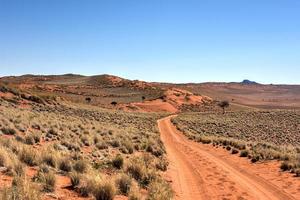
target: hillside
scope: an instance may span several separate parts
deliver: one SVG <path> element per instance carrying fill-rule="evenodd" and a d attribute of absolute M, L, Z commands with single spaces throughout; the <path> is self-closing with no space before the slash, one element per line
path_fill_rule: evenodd
<path fill-rule="evenodd" d="M 230 195 L 235 199 L 255 199 L 258 195 L 263 199 L 299 199 L 299 179 L 293 176 L 300 176 L 299 149 L 299 106 L 299 86 L 279 85 L 265 85 L 254 83 L 219 83 L 185 84 L 151 83 L 108 75 L 90 76 L 68 74 L 64 75 L 42 76 L 27 75 L 16 77 L 0 77 L 0 199 L 11 200 L 8 196 L 18 190 L 16 195 L 30 195 L 30 199 L 36 200 L 63 199 L 103 199 L 99 194 L 108 194 L 112 200 L 149 199 L 157 200 L 184 199 L 221 199 Z M 221 100 L 230 100 L 230 105 L 224 113 L 218 105 Z M 224 185 L 223 191 L 219 186 L 225 183 L 233 183 Z M 232 196 L 232 190 L 237 192 Z M 290 108 L 280 110 L 276 108 Z"/>
<path fill-rule="evenodd" d="M 230 101 L 234 108 L 241 109 L 249 107 L 259 108 L 280 109 L 300 109 L 300 85 L 266 85 L 247 80 L 240 83 L 201 83 L 197 84 L 193 83 L 185 84 L 157 83 L 152 83 L 136 80 L 130 80 L 115 76 L 109 75 L 86 76 L 71 74 L 64 75 L 51 75 L 47 76 L 31 75 L 4 77 L 0 78 L 0 84 L 4 84 L 36 95 L 60 97 L 65 100 L 77 103 L 86 103 L 102 107 L 113 108 L 111 102 L 115 102 L 119 105 L 115 108 L 132 111 L 160 111 L 177 112 L 178 110 L 193 111 L 209 110 L 215 108 L 198 108 L 204 103 L 199 99 L 209 99 L 213 101 L 217 101 L 226 100 Z"/>
<path fill-rule="evenodd" d="M 225 99 L 233 103 L 241 105 L 249 106 L 257 108 L 281 109 L 292 108 L 300 109 L 300 85 L 267 85 L 261 84 L 229 83 L 202 83 L 198 84 L 179 84 L 175 86 L 183 89 L 190 91 L 194 93 L 208 96 L 216 100 L 223 100 Z"/>
<path fill-rule="evenodd" d="M 89 104 L 101 106 L 108 106 L 113 101 L 120 103 L 124 103 L 137 102 L 141 101 L 143 96 L 147 99 L 154 99 L 160 97 L 163 91 L 160 87 L 156 87 L 148 83 L 140 81 L 132 81 L 118 77 L 109 75 L 89 76 L 85 76 L 69 74 L 63 75 L 37 76 L 31 75 L 4 77 L 0 79 L 0 83 L 16 88 L 21 91 L 25 91 L 44 96 L 58 96 L 63 98 L 63 99 L 77 103 L 86 103 L 86 98 L 90 98 Z"/>
<path fill-rule="evenodd" d="M 119 109 L 128 111 L 151 112 L 169 112 L 174 113 L 188 108 L 192 106 L 199 107 L 205 103 L 207 105 L 212 103 L 212 99 L 205 96 L 195 95 L 187 90 L 172 88 L 166 88 L 162 85 L 157 83 L 149 83 L 142 81 L 125 79 L 115 76 L 109 75 L 85 76 L 70 74 L 66 74 L 64 75 L 39 76 L 27 75 L 16 77 L 4 77 L 0 79 L 0 83 L 8 86 L 22 92 L 30 93 L 37 96 L 50 96 L 54 98 L 60 97 L 60 99 L 77 103 L 84 103 L 102 107 Z M 116 106 L 112 105 L 113 102 Z"/>

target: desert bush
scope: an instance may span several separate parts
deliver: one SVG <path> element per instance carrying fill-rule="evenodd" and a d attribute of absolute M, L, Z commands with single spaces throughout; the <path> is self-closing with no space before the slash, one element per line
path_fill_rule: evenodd
<path fill-rule="evenodd" d="M 226 150 L 229 151 L 231 150 L 231 147 L 230 146 L 226 146 Z"/>
<path fill-rule="evenodd" d="M 164 159 L 161 160 L 160 160 L 156 163 L 156 167 L 157 169 L 162 171 L 166 171 L 168 166 L 168 162 Z"/>
<path fill-rule="evenodd" d="M 83 136 L 82 138 L 81 136 L 81 142 L 86 146 L 90 146 L 90 142 L 88 137 L 87 136 Z"/>
<path fill-rule="evenodd" d="M 134 189 L 136 190 L 131 190 L 128 196 L 128 200 L 141 200 L 142 198 L 140 192 L 139 193 L 138 189 Z"/>
<path fill-rule="evenodd" d="M 25 142 L 24 138 L 18 135 L 16 135 L 15 138 L 16 141 L 20 142 L 25 143 Z"/>
<path fill-rule="evenodd" d="M 42 154 L 42 162 L 48 165 L 49 166 L 56 168 L 57 163 L 57 159 L 55 155 L 51 152 L 47 153 L 49 154 Z"/>
<path fill-rule="evenodd" d="M 35 166 L 39 164 L 39 155 L 37 151 L 32 148 L 26 148 L 24 146 L 19 155 L 19 159 L 23 162 L 30 166 Z"/>
<path fill-rule="evenodd" d="M 234 147 L 231 151 L 232 154 L 238 154 L 240 152 L 236 149 Z"/>
<path fill-rule="evenodd" d="M 198 141 L 204 144 L 209 144 L 213 141 L 209 138 L 207 137 L 202 137 L 198 138 L 201 139 Z"/>
<path fill-rule="evenodd" d="M 44 104 L 44 100 L 41 98 L 37 96 L 32 95 L 30 96 L 29 96 L 28 100 L 35 102 L 35 103 Z"/>
<path fill-rule="evenodd" d="M 13 174 L 16 176 L 21 177 L 25 175 L 25 170 L 24 166 L 21 162 L 17 161 L 13 164 Z"/>
<path fill-rule="evenodd" d="M 134 150 L 132 142 L 128 141 L 130 140 L 125 140 L 122 144 L 124 148 L 122 148 L 123 150 L 122 151 L 123 153 L 127 153 L 132 154 Z"/>
<path fill-rule="evenodd" d="M 87 197 L 91 194 L 92 194 L 95 189 L 95 188 L 98 183 L 96 180 L 96 177 L 92 174 L 88 174 L 90 175 L 80 177 L 80 184 L 76 187 L 78 187 L 77 190 L 82 197 Z"/>
<path fill-rule="evenodd" d="M 112 164 L 115 168 L 120 169 L 122 168 L 124 164 L 124 160 L 122 156 L 119 154 L 112 160 Z"/>
<path fill-rule="evenodd" d="M 144 161 L 143 161 L 139 159 L 133 159 L 129 164 L 127 167 L 126 172 L 136 180 L 141 186 L 146 187 L 151 181 L 155 179 L 156 175 L 154 172 L 154 171 L 147 169 L 146 165 L 145 165 Z"/>
<path fill-rule="evenodd" d="M 16 130 L 12 128 L 2 127 L 4 128 L 1 128 L 2 133 L 8 135 L 15 135 L 16 134 Z"/>
<path fill-rule="evenodd" d="M 58 134 L 57 130 L 53 128 L 50 128 L 47 133 L 48 134 L 52 136 L 53 134 L 53 136 L 57 136 Z"/>
<path fill-rule="evenodd" d="M 225 114 L 225 108 L 229 107 L 229 105 L 230 105 L 228 101 L 225 100 L 218 103 L 219 108 L 220 106 L 223 110 L 223 114 Z"/>
<path fill-rule="evenodd" d="M 31 181 L 24 177 L 15 177 L 12 185 L 10 188 L 4 188 L 0 193 L 0 199 L 3 200 L 40 200 L 41 198 L 41 194 L 39 190 L 38 186 L 30 182 Z"/>
<path fill-rule="evenodd" d="M 258 155 L 253 155 L 251 159 L 251 162 L 254 163 L 258 162 L 260 160 L 260 156 Z"/>
<path fill-rule="evenodd" d="M 292 164 L 286 161 L 285 161 L 281 163 L 280 168 L 281 170 L 285 171 L 289 171 L 293 168 Z"/>
<path fill-rule="evenodd" d="M 50 172 L 48 173 L 43 173 L 44 177 L 43 178 L 43 191 L 48 192 L 53 192 L 55 189 L 56 182 L 56 178 L 54 174 L 55 173 Z"/>
<path fill-rule="evenodd" d="M 56 180 L 55 174 L 49 170 L 49 168 L 45 165 L 41 165 L 37 173 L 33 178 L 34 181 L 41 183 L 42 187 L 42 190 L 45 192 L 53 192 L 55 188 Z"/>
<path fill-rule="evenodd" d="M 295 175 L 296 177 L 300 177 L 300 168 L 299 168 L 295 170 Z"/>
<path fill-rule="evenodd" d="M 135 162 L 131 162 L 127 168 L 127 172 L 136 180 L 140 182 L 141 182 L 144 176 L 145 176 L 146 170 L 145 166 L 141 162 L 137 163 Z"/>
<path fill-rule="evenodd" d="M 76 173 L 73 173 L 70 175 L 71 185 L 73 189 L 79 186 L 81 181 L 81 177 L 80 174 Z"/>
<path fill-rule="evenodd" d="M 33 134 L 34 141 L 35 143 L 39 143 L 41 139 L 41 136 L 38 134 Z"/>
<path fill-rule="evenodd" d="M 120 145 L 121 145 L 119 140 L 115 139 L 110 142 L 111 146 L 117 148 L 115 147 L 120 147 Z"/>
<path fill-rule="evenodd" d="M 0 167 L 6 167 L 7 165 L 7 161 L 8 163 L 9 157 L 7 151 L 3 148 L 0 147 Z"/>
<path fill-rule="evenodd" d="M 83 160 L 78 160 L 78 162 L 77 160 L 73 166 L 73 168 L 76 172 L 81 173 L 85 173 L 87 171 L 88 167 L 87 161 Z"/>
<path fill-rule="evenodd" d="M 172 190 L 169 185 L 164 180 L 158 179 L 154 181 L 149 185 L 149 192 L 147 200 L 170 200 L 173 198 L 173 194 Z"/>
<path fill-rule="evenodd" d="M 248 157 L 249 153 L 248 150 L 242 150 L 240 153 L 240 157 Z"/>
<path fill-rule="evenodd" d="M 112 183 L 108 182 L 101 182 L 96 185 L 94 190 L 93 193 L 94 196 L 96 200 L 113 200 L 115 195 L 115 187 Z"/>
<path fill-rule="evenodd" d="M 26 138 L 24 140 L 26 144 L 31 145 L 35 144 L 35 141 L 33 136 L 32 135 L 28 135 L 24 137 Z"/>
<path fill-rule="evenodd" d="M 124 174 L 121 175 L 121 176 L 116 179 L 116 185 L 121 194 L 125 195 L 127 196 L 130 190 L 132 183 L 131 179 L 128 175 Z"/>
<path fill-rule="evenodd" d="M 71 172 L 72 170 L 72 164 L 70 160 L 65 158 L 63 159 L 61 159 L 59 163 L 59 169 L 65 172 Z"/>
<path fill-rule="evenodd" d="M 102 142 L 96 144 L 96 148 L 98 148 L 100 150 L 107 149 L 108 147 L 108 145 L 106 143 Z"/>
<path fill-rule="evenodd" d="M 98 136 L 94 136 L 93 140 L 94 142 L 94 144 L 98 144 L 100 142 L 100 138 Z"/>
<path fill-rule="evenodd" d="M 143 165 L 141 165 L 138 163 L 131 162 L 127 168 L 127 173 L 128 173 L 136 180 L 140 182 L 141 180 L 142 182 L 143 177 L 145 174 L 146 169 L 145 168 Z"/>

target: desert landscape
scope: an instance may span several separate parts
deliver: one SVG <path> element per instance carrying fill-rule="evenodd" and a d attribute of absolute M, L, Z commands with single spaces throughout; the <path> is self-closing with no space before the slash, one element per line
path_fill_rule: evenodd
<path fill-rule="evenodd" d="M 120 199 L 145 199 L 149 200 L 188 199 L 300 199 L 300 114 L 298 105 L 300 96 L 298 85 L 289 86 L 289 98 L 279 98 L 270 107 L 257 104 L 258 100 L 252 102 L 251 99 L 258 98 L 256 93 L 240 93 L 232 103 L 232 93 L 237 93 L 236 89 L 231 90 L 232 82 L 228 84 L 226 93 L 220 93 L 216 86 L 211 87 L 208 93 L 199 86 L 197 94 L 194 87 L 165 83 L 150 83 L 142 81 L 133 81 L 110 75 L 86 76 L 68 74 L 66 75 L 44 76 L 27 75 L 0 78 L 0 128 L 1 132 L 0 183 L 1 199 L 95 199 L 99 200 Z M 287 88 L 287 86 L 233 83 L 241 90 L 253 87 L 263 90 L 270 87 L 275 94 Z M 240 102 L 245 97 L 248 103 Z M 229 104 L 222 107 L 225 100 Z M 219 96 L 210 95 L 218 92 Z"/>
<path fill-rule="evenodd" d="M 253 0 L 249 1 L 235 0 L 147 0 L 0 0 L 0 200 L 300 200 L 300 0 Z"/>

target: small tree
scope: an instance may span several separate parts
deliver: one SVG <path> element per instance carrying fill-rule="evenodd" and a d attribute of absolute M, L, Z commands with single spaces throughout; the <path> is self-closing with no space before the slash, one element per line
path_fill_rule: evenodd
<path fill-rule="evenodd" d="M 229 108 L 229 102 L 227 101 L 222 101 L 218 103 L 218 107 L 219 105 L 223 110 L 223 114 L 225 114 L 225 110 L 228 106 Z"/>
<path fill-rule="evenodd" d="M 116 106 L 118 104 L 116 103 L 118 102 L 114 101 L 110 103 L 112 104 L 110 105 Z"/>
<path fill-rule="evenodd" d="M 145 101 L 146 97 L 144 96 L 142 96 L 142 101 Z"/>
<path fill-rule="evenodd" d="M 85 102 L 90 103 L 91 102 L 91 98 L 89 97 L 88 97 L 84 99 L 87 101 Z"/>

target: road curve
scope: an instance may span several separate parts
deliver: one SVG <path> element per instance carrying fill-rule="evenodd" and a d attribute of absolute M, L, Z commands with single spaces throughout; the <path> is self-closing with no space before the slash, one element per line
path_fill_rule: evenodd
<path fill-rule="evenodd" d="M 270 182 L 257 175 L 252 173 L 246 169 L 241 167 L 228 159 L 225 159 L 218 151 L 214 151 L 212 147 L 208 148 L 207 145 L 203 145 L 189 140 L 174 127 L 169 119 L 175 116 L 170 116 L 157 121 L 162 140 L 166 148 L 168 159 L 170 163 L 168 173 L 172 180 L 172 184 L 175 194 L 175 200 L 202 200 L 219 199 L 226 200 L 235 199 L 242 200 L 246 199 L 257 200 L 290 200 L 295 198 Z"/>

